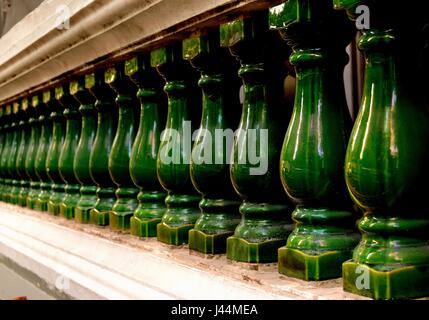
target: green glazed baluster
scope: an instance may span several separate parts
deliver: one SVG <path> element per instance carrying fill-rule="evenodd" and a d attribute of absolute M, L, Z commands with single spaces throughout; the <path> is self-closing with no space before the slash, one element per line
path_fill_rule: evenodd
<path fill-rule="evenodd" d="M 65 127 L 66 121 L 63 113 L 64 109 L 60 101 L 63 99 L 64 93 L 63 85 L 55 88 L 54 95 L 48 103 L 48 107 L 51 112 L 50 116 L 53 122 L 52 142 L 49 149 L 46 162 L 46 167 L 47 173 L 52 182 L 52 187 L 50 196 L 48 202 L 48 212 L 51 214 L 56 216 L 60 214 L 60 207 L 62 200 L 64 197 L 64 190 L 65 186 L 60 174 L 59 163 L 60 156 L 64 141 L 65 133 Z"/>
<path fill-rule="evenodd" d="M 297 223 L 285 247 L 279 249 L 279 273 L 306 280 L 322 280 L 341 276 L 343 262 L 351 258 L 352 252 L 359 240 L 359 235 L 354 229 L 356 218 L 348 195 L 343 173 L 345 153 L 351 128 L 351 121 L 347 106 L 343 81 L 343 70 L 348 58 L 345 49 L 353 35 L 354 27 L 345 14 L 333 10 L 331 0 L 290 0 L 283 7 L 283 23 L 280 29 L 283 37 L 293 48 L 294 52 L 290 58 L 291 64 L 295 67 L 297 80 L 295 106 L 283 146 L 280 167 L 282 182 L 287 194 L 297 206 L 291 217 Z"/>
<path fill-rule="evenodd" d="M 97 112 L 94 106 L 95 100 L 88 88 L 92 86 L 95 80 L 93 76 L 89 75 L 88 77 L 82 77 L 79 81 L 74 83 L 74 86 L 71 92 L 75 98 L 81 103 L 79 110 L 82 116 L 82 129 L 74 160 L 74 171 L 77 179 L 81 185 L 80 192 L 81 195 L 75 211 L 75 221 L 82 223 L 88 223 L 90 220 L 90 210 L 94 208 L 97 200 L 96 193 L 97 188 L 92 179 L 90 173 L 90 158 L 96 134 L 97 124 Z"/>
<path fill-rule="evenodd" d="M 4 114 L 3 118 L 4 124 L 3 128 L 4 134 L 4 145 L 1 156 L 0 160 L 1 174 L 2 172 L 3 182 L 1 190 L 1 201 L 6 202 L 6 196 L 8 189 L 8 185 L 10 181 L 7 170 L 7 160 L 9 159 L 8 155 L 9 153 L 12 136 L 12 132 L 10 126 L 11 116 L 12 110 L 11 105 L 5 105 L 4 108 Z"/>
<path fill-rule="evenodd" d="M 165 201 L 166 193 L 158 181 L 156 169 L 157 154 L 159 149 L 161 132 L 165 126 L 166 110 L 166 101 L 164 92 L 162 90 L 162 79 L 150 65 L 150 55 L 136 57 L 126 62 L 126 73 L 137 86 L 139 89 L 137 95 L 141 102 L 140 121 L 139 130 L 136 137 L 130 161 L 130 170 L 131 176 L 134 182 L 140 189 L 137 199 L 140 202 L 131 219 L 131 234 L 142 237 L 157 237 L 157 226 L 166 210 Z"/>
<path fill-rule="evenodd" d="M 362 103 L 348 146 L 345 163 L 345 173 L 347 186 L 352 198 L 365 214 L 358 224 L 363 238 L 354 251 L 352 260 L 343 263 L 343 284 L 346 291 L 379 299 L 413 298 L 429 295 L 429 217 L 427 200 L 429 175 L 429 120 L 428 107 L 425 97 L 427 90 L 427 76 L 423 67 L 427 57 L 422 55 L 425 38 L 423 28 L 429 21 L 425 4 L 419 0 L 397 6 L 388 1 L 335 0 L 336 7 L 346 9 L 353 18 L 357 5 L 366 4 L 370 14 L 370 30 L 364 30 L 358 45 L 365 54 L 366 62 L 365 79 Z"/>
<path fill-rule="evenodd" d="M 20 108 L 19 115 L 20 120 L 19 125 L 21 129 L 20 135 L 18 141 L 18 150 L 16 156 L 16 163 L 15 163 L 17 175 L 18 175 L 20 179 L 14 196 L 14 203 L 21 206 L 25 207 L 27 203 L 21 203 L 21 193 L 30 185 L 26 179 L 28 178 L 25 172 L 25 159 L 27 155 L 27 151 L 31 135 L 31 131 L 28 122 L 28 116 L 27 112 L 28 106 L 28 99 L 23 99 L 20 104 Z"/>
<path fill-rule="evenodd" d="M 182 58 L 182 43 L 180 42 L 152 52 L 151 64 L 157 67 L 158 71 L 166 82 L 164 89 L 168 97 L 168 110 L 166 126 L 159 149 L 157 161 L 157 170 L 159 181 L 168 194 L 165 200 L 167 210 L 157 228 L 157 237 L 159 241 L 174 245 L 181 245 L 188 242 L 188 231 L 193 228 L 199 216 L 198 204 L 201 198 L 194 189 L 191 182 L 189 166 L 192 146 L 191 136 L 199 121 L 199 116 L 201 112 L 201 103 L 200 96 L 195 92 L 196 84 L 191 66 Z"/>
<path fill-rule="evenodd" d="M 281 60 L 273 58 L 270 52 L 279 52 L 282 48 L 279 44 L 279 35 L 269 31 L 268 18 L 268 13 L 264 11 L 256 13 L 250 18 L 237 20 L 221 27 L 222 44 L 229 47 L 231 52 L 241 63 L 239 74 L 244 84 L 244 102 L 241 120 L 233 149 L 233 158 L 231 166 L 231 177 L 234 188 L 243 200 L 240 210 L 242 218 L 233 235 L 227 239 L 227 257 L 232 260 L 255 263 L 261 263 L 277 261 L 277 249 L 284 244 L 293 226 L 290 220 L 291 207 L 282 189 L 279 173 L 279 163 L 282 141 L 286 130 L 287 110 L 282 104 L 281 97 L 283 93 L 283 78 L 287 75 L 281 73 Z"/>
<path fill-rule="evenodd" d="M 239 83 L 237 75 L 238 66 L 226 48 L 221 48 L 219 28 L 215 28 L 208 31 L 207 35 L 192 38 L 184 41 L 184 55 L 201 74 L 199 85 L 202 89 L 203 95 L 203 109 L 200 132 L 195 141 L 193 148 L 191 162 L 191 176 L 194 187 L 204 196 L 199 205 L 202 212 L 193 229 L 189 230 L 189 248 L 207 254 L 226 253 L 226 239 L 233 234 L 236 227 L 240 221 L 239 207 L 240 203 L 230 181 L 229 168 L 234 132 L 237 127 L 240 113 L 239 94 Z"/>
<path fill-rule="evenodd" d="M 118 67 L 109 69 L 105 72 L 105 80 L 117 94 L 116 102 L 119 108 L 119 115 L 117 131 L 109 158 L 109 171 L 112 179 L 117 186 L 116 195 L 117 199 L 110 213 L 110 227 L 113 229 L 126 230 L 130 228 L 130 220 L 137 206 L 137 200 L 138 190 L 132 180 L 130 175 L 129 166 L 132 148 L 138 128 L 138 114 L 137 103 L 135 99 L 136 91 L 134 84 L 125 75 L 125 67 L 122 62 Z"/>
<path fill-rule="evenodd" d="M 5 121 L 4 111 L 4 107 L 0 105 L 0 202 L 1 200 L 1 196 L 4 186 L 4 181 L 3 170 L 1 166 L 1 159 L 3 151 L 6 141 L 6 132 L 4 126 L 5 126 L 4 119 Z"/>
<path fill-rule="evenodd" d="M 74 173 L 73 165 L 78 143 L 79 143 L 81 128 L 81 116 L 78 110 L 80 105 L 80 104 L 71 94 L 72 89 L 76 87 L 76 81 L 67 86 L 63 86 L 63 95 L 61 99 L 61 103 L 64 107 L 64 115 L 66 118 L 66 134 L 59 160 L 59 168 L 60 174 L 65 184 L 65 195 L 60 205 L 60 215 L 68 219 L 74 219 L 75 213 L 75 209 L 80 198 L 80 185 Z"/>
<path fill-rule="evenodd" d="M 20 124 L 22 129 L 21 134 L 21 139 L 19 145 L 17 156 L 16 163 L 17 172 L 20 178 L 20 182 L 17 197 L 17 204 L 22 207 L 26 207 L 27 204 L 26 201 L 28 194 L 30 183 L 29 175 L 27 176 L 25 164 L 28 150 L 29 150 L 31 138 L 31 128 L 29 124 L 29 118 L 30 116 L 28 111 L 29 107 L 29 100 L 24 98 L 21 102 L 21 120 Z"/>
<path fill-rule="evenodd" d="M 90 212 L 90 219 L 92 223 L 102 226 L 109 226 L 109 216 L 115 202 L 115 185 L 109 173 L 109 158 L 117 128 L 117 123 L 118 113 L 115 101 L 116 95 L 114 91 L 105 83 L 104 75 L 104 71 L 99 71 L 94 74 L 94 82 L 87 86 L 96 99 L 95 106 L 98 111 L 98 118 L 97 133 L 92 150 L 90 160 L 90 171 L 92 179 L 97 185 L 97 201 L 94 207 Z"/>
<path fill-rule="evenodd" d="M 37 107 L 41 109 L 41 114 L 39 118 L 41 125 L 40 143 L 35 163 L 36 172 L 41 182 L 40 187 L 40 191 L 37 198 L 35 210 L 46 212 L 48 211 L 48 202 L 51 194 L 52 182 L 47 172 L 47 158 L 52 139 L 53 125 L 48 104 L 54 97 L 54 88 L 44 92 L 43 97 L 43 102 Z"/>
<path fill-rule="evenodd" d="M 40 98 L 37 96 L 33 96 L 31 100 L 30 114 L 30 118 L 29 123 L 31 127 L 31 133 L 30 146 L 28 150 L 27 157 L 25 164 L 26 171 L 31 181 L 26 203 L 28 208 L 35 209 L 36 205 L 37 198 L 40 191 L 40 180 L 36 172 L 36 163 L 37 155 L 40 144 L 41 126 L 39 118 L 40 113 L 40 109 L 36 107 L 39 105 Z"/>
<path fill-rule="evenodd" d="M 21 115 L 20 104 L 16 101 L 13 105 L 13 110 L 12 110 L 14 118 L 11 127 L 13 131 L 13 135 L 12 140 L 7 166 L 9 174 L 11 178 L 10 187 L 9 191 L 6 197 L 8 202 L 12 204 L 17 204 L 18 200 L 20 181 L 19 176 L 17 172 L 16 163 L 21 134 L 22 128 L 20 122 Z"/>

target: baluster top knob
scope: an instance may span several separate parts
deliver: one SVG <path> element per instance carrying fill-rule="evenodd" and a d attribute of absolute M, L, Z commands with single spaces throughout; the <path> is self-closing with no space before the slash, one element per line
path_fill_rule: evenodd
<path fill-rule="evenodd" d="M 125 74 L 125 63 L 121 61 L 121 63 L 114 67 L 108 68 L 105 72 L 105 83 L 109 85 L 118 95 L 132 95 L 134 90 L 133 86 L 129 78 Z"/>
<path fill-rule="evenodd" d="M 16 115 L 18 115 L 20 111 L 20 103 L 17 101 L 13 103 L 13 113 Z"/>
<path fill-rule="evenodd" d="M 92 109 L 92 107 L 88 108 L 89 105 L 93 104 L 94 100 L 94 98 L 86 87 L 87 83 L 87 79 L 86 76 L 82 76 L 76 81 L 71 82 L 70 87 L 70 93 L 81 105 L 80 109 Z"/>

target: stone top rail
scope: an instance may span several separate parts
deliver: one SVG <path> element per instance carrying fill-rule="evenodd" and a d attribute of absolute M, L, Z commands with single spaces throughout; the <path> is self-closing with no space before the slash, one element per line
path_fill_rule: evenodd
<path fill-rule="evenodd" d="M 46 0 L 16 25 L 0 39 L 0 104 L 5 104 L 61 82 L 68 81 L 73 77 L 86 73 L 101 66 L 123 60 L 136 52 L 154 49 L 174 40 L 182 40 L 201 28 L 219 24 L 251 11 L 267 8 L 282 2 L 281 0 L 214 0 L 210 1 L 186 0 Z M 66 15 L 70 16 L 69 22 L 58 27 Z"/>

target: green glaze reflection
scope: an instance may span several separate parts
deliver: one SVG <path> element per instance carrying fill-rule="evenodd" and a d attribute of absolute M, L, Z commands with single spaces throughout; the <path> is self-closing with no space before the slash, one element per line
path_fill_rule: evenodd
<path fill-rule="evenodd" d="M 16 166 L 17 172 L 20 178 L 19 188 L 17 194 L 17 199 L 16 203 L 20 206 L 25 208 L 27 204 L 26 201 L 30 185 L 30 178 L 27 174 L 25 169 L 25 164 L 27 156 L 27 152 L 30 146 L 31 136 L 31 128 L 29 124 L 29 115 L 28 111 L 29 101 L 28 99 L 22 99 L 20 107 L 20 118 L 21 134 L 16 161 Z"/>
<path fill-rule="evenodd" d="M 145 55 L 134 58 L 128 62 L 127 74 L 139 89 L 137 95 L 141 103 L 140 123 L 139 128 L 134 144 L 130 162 L 130 171 L 133 181 L 140 189 L 138 196 L 139 205 L 137 207 L 131 220 L 131 234 L 142 237 L 157 237 L 157 226 L 166 210 L 165 201 L 166 193 L 158 181 L 156 168 L 157 154 L 159 149 L 161 133 L 165 126 L 166 112 L 166 102 L 165 95 L 162 90 L 162 80 L 150 63 L 150 55 Z"/>
<path fill-rule="evenodd" d="M 281 99 L 283 92 L 283 79 L 287 75 L 281 67 L 287 56 L 279 44 L 280 40 L 277 34 L 268 32 L 268 13 L 263 11 L 250 18 L 243 20 L 244 35 L 240 41 L 232 41 L 233 45 L 229 47 L 230 51 L 242 63 L 238 75 L 243 79 L 244 89 L 244 102 L 239 129 L 233 148 L 233 158 L 230 170 L 231 177 L 234 188 L 243 200 L 240 210 L 242 218 L 233 235 L 227 241 L 227 257 L 232 260 L 256 263 L 273 262 L 277 260 L 277 250 L 286 240 L 292 228 L 290 217 L 291 208 L 283 192 L 279 175 L 279 162 L 281 145 L 285 132 L 284 120 L 288 118 L 286 109 L 282 105 Z M 252 157 L 259 156 L 259 161 L 255 162 Z"/>
<path fill-rule="evenodd" d="M 362 240 L 354 251 L 352 260 L 343 263 L 343 284 L 346 291 L 379 299 L 415 298 L 429 295 L 429 246 L 428 241 L 429 219 L 426 200 L 427 192 L 429 150 L 427 146 L 429 139 L 429 118 L 427 106 L 423 100 L 427 89 L 427 75 L 423 73 L 422 51 L 425 37 L 423 28 L 429 21 L 422 2 L 415 1 L 405 6 L 393 6 L 387 1 L 367 1 L 371 14 L 371 30 L 366 30 L 359 42 L 359 48 L 364 51 L 366 59 L 365 81 L 362 103 L 348 146 L 345 163 L 345 176 L 348 189 L 353 200 L 365 214 L 358 224 L 362 234 Z M 349 14 L 360 1 L 336 1 L 338 6 L 350 9 Z M 366 273 L 366 284 L 357 276 Z"/>
<path fill-rule="evenodd" d="M 159 180 L 163 188 L 169 192 L 165 200 L 167 206 L 167 210 L 157 228 L 157 239 L 167 244 L 180 245 L 188 242 L 188 232 L 194 225 L 199 215 L 198 204 L 201 199 L 193 188 L 190 177 L 189 168 L 189 162 L 191 154 L 192 142 L 188 139 L 195 128 L 200 114 L 200 95 L 195 91 L 196 83 L 193 71 L 187 62 L 182 59 L 182 43 L 176 43 L 152 54 L 152 63 L 158 61 L 156 65 L 158 71 L 166 82 L 164 89 L 168 96 L 168 111 L 165 129 L 164 138 L 160 145 L 157 161 L 157 172 Z M 187 123 L 191 126 L 186 127 Z"/>
<path fill-rule="evenodd" d="M 105 82 L 103 71 L 98 71 L 92 76 L 93 82 L 87 80 L 86 86 L 96 98 L 95 107 L 98 112 L 97 133 L 91 153 L 90 160 L 90 171 L 92 179 L 97 185 L 97 200 L 94 207 L 90 212 L 90 219 L 92 223 L 103 226 L 109 225 L 109 216 L 115 202 L 115 191 L 116 187 L 109 174 L 109 158 L 117 128 L 117 120 L 118 116 L 117 107 L 115 102 L 116 94 Z"/>
<path fill-rule="evenodd" d="M 76 178 L 73 167 L 77 146 L 80 140 L 81 126 L 81 116 L 78 110 L 80 105 L 80 103 L 71 95 L 76 92 L 78 86 L 76 81 L 62 87 L 62 94 L 60 101 L 64 109 L 64 115 L 66 119 L 66 132 L 63 145 L 61 151 L 59 161 L 59 171 L 62 179 L 65 185 L 65 194 L 60 205 L 60 215 L 65 218 L 70 219 L 74 219 L 76 207 L 80 198 L 79 188 L 80 189 L 79 181 Z"/>
<path fill-rule="evenodd" d="M 97 200 L 96 193 L 97 188 L 92 179 L 90 173 L 90 158 L 96 134 L 97 124 L 97 113 L 94 104 L 95 100 L 87 87 L 93 83 L 93 78 L 90 74 L 89 76 L 80 78 L 77 84 L 78 87 L 73 91 L 73 95 L 80 104 L 79 111 L 82 117 L 82 122 L 80 138 L 75 154 L 73 168 L 75 175 L 81 185 L 80 190 L 80 197 L 75 210 L 75 221 L 82 223 L 89 223 L 90 219 L 90 212 L 95 206 Z"/>
<path fill-rule="evenodd" d="M 110 227 L 113 229 L 119 229 L 126 230 L 130 228 L 130 220 L 137 206 L 137 197 L 138 191 L 131 178 L 129 168 L 131 153 L 137 130 L 139 114 L 135 97 L 136 90 L 134 85 L 125 74 L 125 66 L 123 62 L 115 68 L 112 68 L 106 71 L 105 77 L 106 83 L 117 93 L 116 102 L 119 108 L 119 116 L 117 129 L 111 152 L 109 158 L 109 171 L 112 179 L 117 186 L 116 195 L 116 201 L 110 214 Z"/>
<path fill-rule="evenodd" d="M 37 152 L 35 163 L 35 171 L 40 180 L 40 191 L 37 197 L 35 208 L 36 210 L 44 212 L 48 211 L 48 203 L 50 196 L 50 192 L 52 188 L 52 184 L 46 169 L 46 161 L 51 143 L 52 139 L 53 124 L 50 115 L 48 104 L 54 97 L 54 88 L 45 92 L 44 93 L 41 101 L 38 106 L 40 110 L 39 121 L 41 125 L 41 131 L 38 151 Z"/>
<path fill-rule="evenodd" d="M 64 93 L 64 85 L 55 88 L 49 101 L 48 102 L 48 107 L 50 111 L 50 116 L 53 122 L 52 141 L 48 153 L 46 161 L 46 171 L 52 182 L 51 192 L 48 201 L 48 212 L 53 215 L 59 215 L 61 202 L 64 197 L 64 192 L 65 186 L 60 174 L 59 164 L 59 160 L 65 136 L 65 118 L 63 114 L 64 109 L 61 103 Z"/>
<path fill-rule="evenodd" d="M 41 111 L 39 108 L 35 108 L 38 106 L 40 97 L 36 96 L 33 96 L 31 102 L 31 106 L 29 106 L 30 118 L 29 123 L 32 129 L 31 130 L 30 146 L 27 152 L 27 156 L 25 164 L 26 172 L 30 179 L 30 189 L 28 193 L 26 203 L 28 208 L 35 209 L 36 205 L 37 198 L 40 191 L 40 180 L 36 172 L 36 167 L 35 167 L 37 156 L 38 150 L 40 145 L 41 125 L 39 118 Z"/>
<path fill-rule="evenodd" d="M 295 0 L 288 2 L 284 10 L 295 13 L 295 18 L 285 22 L 285 27 L 280 29 L 283 36 L 293 47 L 294 52 L 290 58 L 291 64 L 295 67 L 297 80 L 295 105 L 282 150 L 280 169 L 283 186 L 287 194 L 297 206 L 292 216 L 297 226 L 287 240 L 287 245 L 279 250 L 279 273 L 307 280 L 322 280 L 341 276 L 343 262 L 351 258 L 352 251 L 360 239 L 354 228 L 356 218 L 347 191 L 343 174 L 345 153 L 351 128 L 351 121 L 347 106 L 343 81 L 343 70 L 347 60 L 345 48 L 353 36 L 353 25 L 344 13 L 333 11 L 330 0 Z"/>
<path fill-rule="evenodd" d="M 229 163 L 232 144 L 228 144 L 227 139 L 222 138 L 220 142 L 216 140 L 217 134 L 228 131 L 232 133 L 236 128 L 238 124 L 240 108 L 238 98 L 239 84 L 237 74 L 238 66 L 227 50 L 220 47 L 219 28 L 210 30 L 206 35 L 184 41 L 184 55 L 201 74 L 199 85 L 202 89 L 203 95 L 203 109 L 199 134 L 196 138 L 192 151 L 191 168 L 191 177 L 194 186 L 203 197 L 200 203 L 201 214 L 194 226 L 189 233 L 189 248 L 208 254 L 226 253 L 226 239 L 232 235 L 240 220 L 239 209 L 240 202 L 232 187 L 229 175 Z"/>

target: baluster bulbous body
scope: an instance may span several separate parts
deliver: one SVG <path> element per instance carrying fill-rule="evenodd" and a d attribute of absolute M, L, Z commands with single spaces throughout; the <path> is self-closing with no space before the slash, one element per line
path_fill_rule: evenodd
<path fill-rule="evenodd" d="M 42 103 L 38 106 L 41 108 L 41 113 L 39 120 L 41 127 L 40 143 L 38 149 L 35 163 L 36 173 L 40 180 L 40 191 L 37 197 L 35 210 L 44 212 L 48 211 L 48 203 L 50 196 L 50 192 L 52 188 L 52 182 L 47 172 L 47 158 L 52 139 L 53 124 L 52 119 L 50 116 L 50 111 L 48 104 L 54 97 L 54 88 L 45 92 L 44 91 Z"/>
<path fill-rule="evenodd" d="M 6 119 L 5 112 L 5 107 L 1 106 L 0 107 L 0 201 L 2 201 L 2 194 L 4 186 L 4 177 L 3 170 L 1 166 L 1 162 L 3 151 L 5 148 L 7 132 L 5 129 L 6 124 L 5 123 L 5 117 Z"/>
<path fill-rule="evenodd" d="M 109 171 L 112 179 L 117 186 L 116 193 L 116 201 L 110 214 L 110 227 L 114 229 L 127 230 L 130 228 L 130 220 L 137 206 L 137 200 L 138 190 L 134 184 L 131 177 L 129 168 L 130 164 L 131 153 L 137 131 L 139 110 L 138 111 L 136 100 L 136 90 L 134 85 L 125 74 L 125 67 L 123 63 L 116 68 L 112 68 L 106 71 L 106 81 L 117 94 L 116 100 L 119 110 L 118 126 L 109 159 Z"/>
<path fill-rule="evenodd" d="M 27 207 L 34 210 L 36 207 L 37 198 L 40 191 L 40 180 L 36 172 L 36 162 L 38 150 L 40 145 L 41 125 L 39 118 L 40 114 L 40 109 L 37 107 L 41 98 L 34 96 L 31 101 L 31 105 L 29 108 L 31 115 L 29 122 L 32 129 L 31 130 L 30 146 L 28 150 L 27 157 L 25 164 L 26 171 L 31 181 L 26 203 L 27 203 Z"/>
<path fill-rule="evenodd" d="M 4 146 L 2 152 L 2 156 L 0 162 L 1 171 L 3 178 L 3 183 L 1 197 L 1 201 L 7 202 L 7 195 L 9 191 L 10 187 L 10 182 L 11 182 L 7 167 L 12 141 L 13 135 L 13 131 L 11 127 L 11 123 L 13 120 L 12 107 L 10 104 L 4 107 L 4 122 L 5 124 L 3 128 L 5 137 L 4 138 Z"/>
<path fill-rule="evenodd" d="M 97 199 L 96 192 L 97 188 L 92 179 L 90 173 L 90 158 L 96 134 L 97 124 L 97 112 L 94 105 L 95 99 L 91 94 L 88 87 L 92 86 L 95 80 L 92 74 L 85 77 L 83 77 L 76 83 L 72 93 L 76 99 L 80 104 L 79 111 L 82 117 L 82 122 L 80 138 L 75 154 L 73 168 L 76 178 L 81 185 L 80 190 L 80 197 L 75 210 L 75 221 L 82 223 L 90 223 L 90 212 L 95 206 Z"/>
<path fill-rule="evenodd" d="M 191 137 L 193 131 L 196 127 L 201 109 L 200 95 L 195 91 L 196 83 L 192 69 L 187 62 L 183 60 L 181 43 L 176 43 L 152 53 L 152 64 L 157 67 L 158 71 L 166 82 L 164 89 L 168 97 L 168 110 L 165 130 L 162 137 L 157 160 L 157 175 L 162 186 L 168 193 L 165 202 L 168 208 L 157 227 L 157 237 L 159 241 L 169 244 L 180 245 L 188 242 L 188 233 L 193 227 L 199 215 L 198 204 L 201 198 L 192 186 L 189 169 L 192 145 Z"/>
<path fill-rule="evenodd" d="M 131 219 L 131 234 L 142 237 L 157 237 L 157 226 L 166 210 L 165 202 L 166 192 L 161 186 L 158 180 L 156 168 L 157 156 L 160 144 L 161 132 L 165 126 L 166 112 L 166 101 L 164 92 L 162 90 L 162 82 L 160 77 L 150 63 L 150 56 L 146 55 L 132 59 L 127 62 L 127 74 L 137 86 L 139 88 L 137 95 L 141 103 L 140 122 L 139 128 L 134 145 L 130 161 L 130 171 L 133 181 L 140 189 L 137 199 L 140 202 Z"/>
<path fill-rule="evenodd" d="M 90 171 L 92 179 L 97 185 L 97 200 L 93 208 L 90 212 L 90 221 L 96 225 L 105 226 L 109 225 L 109 216 L 115 202 L 115 193 L 116 187 L 109 173 L 109 158 L 112 148 L 117 128 L 117 124 L 118 112 L 115 100 L 116 96 L 115 92 L 105 83 L 104 71 L 94 73 L 94 83 L 88 88 L 96 99 L 95 106 L 98 112 L 97 132 L 91 153 L 90 160 Z"/>
<path fill-rule="evenodd" d="M 226 239 L 232 235 L 240 220 L 239 208 L 240 202 L 232 186 L 229 173 L 229 168 L 234 132 L 237 127 L 240 114 L 239 93 L 239 83 L 237 75 L 238 66 L 234 58 L 230 56 L 228 50 L 220 47 L 220 35 L 219 28 L 208 30 L 208 34 L 196 38 L 192 38 L 184 42 L 185 50 L 185 57 L 201 74 L 199 85 L 203 92 L 202 103 L 202 115 L 199 133 L 195 140 L 192 152 L 190 169 L 192 182 L 197 191 L 203 196 L 199 204 L 201 214 L 195 224 L 194 228 L 189 231 L 189 248 L 208 254 L 226 253 Z"/>
<path fill-rule="evenodd" d="M 346 183 L 352 199 L 365 214 L 358 224 L 363 237 L 354 251 L 352 259 L 343 264 L 343 284 L 346 291 L 379 299 L 411 298 L 429 295 L 429 218 L 426 199 L 429 174 L 429 150 L 427 146 L 429 139 L 429 115 L 425 95 L 427 91 L 427 76 L 424 72 L 424 26 L 428 24 L 427 10 L 422 2 L 417 1 L 401 6 L 394 6 L 388 1 L 335 0 L 337 8 L 347 9 L 350 16 L 354 16 L 355 8 L 362 3 L 366 4 L 371 14 L 370 30 L 365 30 L 357 46 L 365 53 L 366 69 L 362 104 L 351 135 L 346 155 L 345 166 Z"/>
<path fill-rule="evenodd" d="M 54 89 L 55 94 L 49 103 L 49 108 L 51 112 L 50 116 L 53 122 L 52 141 L 47 155 L 46 166 L 47 173 L 52 182 L 51 191 L 48 203 L 48 212 L 51 214 L 56 216 L 60 214 L 60 207 L 62 200 L 64 197 L 65 186 L 60 174 L 59 161 L 65 137 L 65 131 L 66 119 L 63 114 L 64 110 L 61 100 L 64 95 L 64 89 L 62 85 Z"/>
<path fill-rule="evenodd" d="M 279 34 L 269 31 L 268 18 L 268 13 L 264 11 L 256 14 L 252 18 L 238 20 L 223 26 L 223 42 L 228 45 L 232 54 L 239 60 L 241 65 L 238 75 L 243 79 L 244 93 L 244 101 L 241 119 L 233 148 L 233 155 L 230 171 L 233 186 L 243 201 L 240 207 L 242 218 L 234 233 L 227 241 L 227 257 L 232 260 L 256 263 L 272 262 L 277 261 L 277 250 L 286 240 L 293 227 L 290 219 L 291 207 L 289 202 L 282 189 L 279 173 L 279 161 L 282 142 L 286 129 L 282 121 L 288 118 L 286 108 L 282 106 L 283 86 L 283 80 L 287 73 L 281 68 L 283 61 L 287 57 L 286 53 L 279 44 Z M 272 56 L 276 52 L 280 56 Z"/>
<path fill-rule="evenodd" d="M 16 164 L 21 135 L 22 129 L 20 103 L 16 101 L 13 105 L 13 109 L 14 121 L 11 125 L 13 132 L 11 147 L 7 164 L 8 171 L 11 179 L 10 184 L 10 188 L 7 194 L 7 201 L 12 204 L 17 204 L 18 200 L 20 185 L 20 177 L 18 173 Z"/>
<path fill-rule="evenodd" d="M 288 239 L 286 246 L 279 249 L 279 270 L 282 274 L 307 280 L 322 280 L 341 276 L 343 262 L 350 258 L 353 250 L 359 240 L 359 235 L 355 229 L 356 215 L 348 196 L 343 173 L 345 153 L 351 129 L 351 121 L 347 106 L 343 81 L 343 71 L 348 58 L 344 48 L 350 42 L 354 32 L 354 26 L 343 12 L 333 11 L 331 0 L 293 0 L 284 5 L 285 20 L 280 28 L 282 36 L 293 48 L 294 53 L 290 57 L 291 64 L 295 67 L 297 80 L 295 106 L 283 146 L 280 167 L 282 182 L 287 194 L 296 205 L 292 216 L 297 225 Z M 305 16 L 301 15 L 306 7 Z"/>
<path fill-rule="evenodd" d="M 30 147 L 31 137 L 31 127 L 29 123 L 30 116 L 29 109 L 29 99 L 23 99 L 21 103 L 22 117 L 22 127 L 21 140 L 18 151 L 16 162 L 17 171 L 20 178 L 20 185 L 17 198 L 17 204 L 22 207 L 27 207 L 27 198 L 29 190 L 30 184 L 30 178 L 27 174 L 25 165 L 27 157 L 27 153 Z"/>
<path fill-rule="evenodd" d="M 64 115 L 66 119 L 66 132 L 59 160 L 59 171 L 65 185 L 65 193 L 60 205 L 60 215 L 67 219 L 74 219 L 76 207 L 80 197 L 80 185 L 74 173 L 74 159 L 78 143 L 79 143 L 81 130 L 81 115 L 78 110 L 80 104 L 70 93 L 73 82 L 68 86 L 64 86 L 61 100 L 60 101 L 64 108 Z"/>

